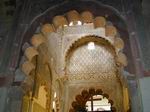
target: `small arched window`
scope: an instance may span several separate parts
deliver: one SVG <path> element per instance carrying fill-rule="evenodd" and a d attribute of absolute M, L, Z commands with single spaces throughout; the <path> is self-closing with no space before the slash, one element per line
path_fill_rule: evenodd
<path fill-rule="evenodd" d="M 101 111 L 111 112 L 111 104 L 109 103 L 107 98 L 102 96 L 103 95 L 94 95 L 93 97 L 92 95 L 86 103 L 86 106 L 87 112 L 103 112 Z"/>

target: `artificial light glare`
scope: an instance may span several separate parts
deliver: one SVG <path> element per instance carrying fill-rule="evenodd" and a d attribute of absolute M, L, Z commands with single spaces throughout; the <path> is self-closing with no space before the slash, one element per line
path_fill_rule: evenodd
<path fill-rule="evenodd" d="M 73 22 L 71 22 L 70 21 L 69 26 L 73 26 Z"/>
<path fill-rule="evenodd" d="M 69 26 L 78 25 L 82 25 L 82 22 L 80 21 L 73 22 L 73 21 L 69 23 Z"/>
<path fill-rule="evenodd" d="M 54 96 L 55 99 L 57 95 L 55 91 Z"/>
<path fill-rule="evenodd" d="M 88 45 L 88 49 L 90 50 L 94 50 L 95 48 L 95 43 L 93 42 L 89 42 Z"/>
<path fill-rule="evenodd" d="M 55 101 L 53 101 L 53 109 L 55 109 Z"/>
<path fill-rule="evenodd" d="M 78 20 L 77 25 L 82 25 L 82 23 L 83 22 L 79 21 Z"/>
<path fill-rule="evenodd" d="M 64 27 L 65 27 L 69 26 L 65 24 Z"/>

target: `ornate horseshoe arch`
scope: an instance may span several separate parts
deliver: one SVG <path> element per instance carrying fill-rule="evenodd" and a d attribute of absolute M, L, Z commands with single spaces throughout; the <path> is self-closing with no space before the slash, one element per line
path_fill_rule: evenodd
<path fill-rule="evenodd" d="M 80 39 L 73 44 L 72 45 L 68 51 L 68 53 L 66 57 L 66 74 L 70 76 L 67 77 L 69 77 L 77 72 L 79 73 L 75 75 L 77 75 L 86 74 L 83 72 L 86 72 L 87 76 L 92 73 L 100 71 L 98 72 L 101 74 L 105 74 L 113 72 L 115 72 L 111 70 L 114 69 L 116 69 L 116 61 L 117 53 L 113 45 L 111 45 L 109 41 L 100 37 L 94 36 L 87 36 Z M 91 43 L 92 44 L 94 48 L 89 48 Z M 91 68 L 92 71 L 93 69 L 93 72 L 88 72 Z M 106 70 L 102 72 L 102 69 L 106 69 Z M 86 71 L 86 68 L 90 68 L 87 70 L 87 73 Z M 83 71 L 79 72 L 81 71 L 78 69 L 82 69 Z M 96 70 L 96 67 L 100 67 L 98 68 Z M 99 62 L 95 61 L 98 60 Z M 111 67 L 112 69 L 110 69 Z M 104 72 L 106 73 L 103 73 Z"/>
<path fill-rule="evenodd" d="M 81 94 L 76 95 L 75 99 L 76 100 L 71 103 L 71 108 L 70 106 L 69 112 L 75 112 L 80 110 L 84 111 L 87 109 L 85 108 L 86 106 L 87 101 L 93 96 L 96 95 L 101 95 L 102 97 L 107 99 L 109 104 L 110 104 L 110 109 L 112 112 L 116 112 L 116 108 L 113 106 L 114 102 L 114 101 L 110 99 L 108 94 L 104 93 L 101 89 L 97 89 L 91 88 L 88 90 L 82 90 Z"/>
<path fill-rule="evenodd" d="M 89 89 L 89 91 L 82 91 L 82 94 L 77 95 L 74 102 L 72 103 L 72 107 L 76 108 L 77 103 L 82 99 L 83 100 L 81 105 L 84 106 L 90 95 L 95 95 L 97 94 L 107 98 L 111 104 L 113 111 L 117 110 L 118 111 L 122 111 L 124 107 L 119 105 L 123 105 L 123 98 L 121 81 L 119 75 L 119 71 L 123 69 L 123 67 L 127 65 L 127 62 L 125 54 L 123 54 L 122 49 L 124 48 L 124 44 L 123 40 L 119 37 L 117 29 L 113 24 L 107 24 L 109 23 L 104 17 L 100 16 L 94 17 L 89 11 L 85 11 L 80 14 L 74 10 L 68 12 L 64 15 L 58 15 L 53 18 L 51 24 L 47 23 L 42 25 L 39 34 L 34 34 L 31 39 L 31 45 L 25 46 L 24 55 L 26 59 L 22 64 L 21 68 L 24 73 L 29 77 L 32 71 L 35 71 L 36 69 L 35 57 L 39 56 L 38 57 L 39 62 L 41 66 L 39 68 L 40 76 L 38 77 L 43 80 L 47 80 L 41 75 L 49 73 L 48 69 L 52 70 L 52 75 L 50 81 L 51 86 L 55 87 L 53 86 L 57 80 L 61 80 L 63 89 L 62 95 L 64 95 L 66 83 L 68 83 L 67 87 L 76 82 L 80 82 L 84 85 L 80 88 L 81 84 L 78 89 L 84 88 L 86 84 L 94 88 L 94 86 L 89 84 L 90 83 L 99 86 L 95 88 L 100 88 L 103 90 L 97 89 Z M 46 109 L 50 109 L 50 105 L 53 105 L 49 100 Z M 46 64 L 50 64 L 52 68 L 45 69 Z M 61 99 L 57 99 L 57 103 L 61 102 L 60 105 L 65 100 Z M 102 90 L 108 93 L 113 92 L 109 95 L 102 92 Z M 87 98 L 80 98 L 87 94 Z M 55 110 L 61 111 L 61 107 Z M 74 109 L 71 109 L 70 112 L 74 112 Z M 47 82 L 47 87 L 49 86 L 49 82 Z M 116 88 L 116 92 L 112 91 Z M 73 96 L 71 92 L 67 94 L 69 94 Z M 50 92 L 49 98 L 51 98 L 51 94 Z M 118 100 L 118 95 L 121 100 Z M 69 100 L 65 102 L 69 103 Z M 73 87 L 72 89 L 77 88 Z M 87 48 L 90 46 L 91 48 Z M 48 88 L 49 90 L 52 88 Z"/>
<path fill-rule="evenodd" d="M 80 37 L 80 38 L 76 40 L 70 45 L 69 44 L 69 48 L 66 50 L 65 57 L 65 62 L 66 60 L 66 59 L 70 52 L 74 51 L 76 48 L 88 43 L 88 42 L 92 42 L 90 41 L 97 43 L 95 44 L 100 44 L 104 45 L 104 46 L 109 48 L 110 50 L 111 48 L 111 52 L 115 55 L 116 55 L 115 47 L 111 44 L 113 43 L 111 43 L 106 39 L 102 37 L 95 35 L 88 35 L 86 36 Z"/>
<path fill-rule="evenodd" d="M 114 111 L 123 111 L 123 101 L 124 101 L 122 92 L 123 88 L 121 84 L 121 78 L 120 80 L 121 75 L 123 75 L 118 72 L 120 70 L 119 66 L 120 66 L 117 59 L 119 53 L 116 49 L 109 41 L 99 37 L 93 36 L 87 36 L 80 39 L 73 44 L 70 48 L 66 57 L 66 74 L 70 83 L 71 84 L 80 81 L 79 88 L 78 88 L 80 91 L 80 86 L 87 88 L 87 87 L 91 86 L 90 83 L 93 84 L 96 82 L 95 86 L 100 86 L 101 89 L 107 91 L 106 93 L 111 93 L 110 97 L 113 98 L 109 101 L 113 101 L 114 104 L 111 109 Z M 78 101 L 80 98 L 84 101 L 87 101 L 86 100 L 81 98 L 81 97 L 82 96 L 77 96 L 75 102 L 73 102 L 72 106 L 74 109 L 69 110 L 73 112 L 74 112 L 77 105 L 79 106 L 76 101 Z M 88 43 L 93 42 L 94 49 L 88 49 Z M 71 95 L 74 96 L 74 92 L 70 92 Z M 82 107 L 85 106 L 85 102 L 83 102 L 82 106 Z M 105 94 L 100 94 L 106 96 L 110 96 Z M 92 91 L 95 92 L 95 90 Z"/>

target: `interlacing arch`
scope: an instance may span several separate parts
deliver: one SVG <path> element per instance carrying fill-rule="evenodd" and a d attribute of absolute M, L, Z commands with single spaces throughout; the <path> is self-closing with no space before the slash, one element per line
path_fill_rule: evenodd
<path fill-rule="evenodd" d="M 34 56 L 38 55 L 39 52 L 38 49 L 41 44 L 45 44 L 47 47 L 47 43 L 46 42 L 48 37 L 52 32 L 56 32 L 57 34 L 57 29 L 65 27 L 69 27 L 73 25 L 80 25 L 93 24 L 95 29 L 100 28 L 104 30 L 104 34 L 101 34 L 101 37 L 104 38 L 104 41 L 108 40 L 107 41 L 112 44 L 115 49 L 117 56 L 117 60 L 120 65 L 126 66 L 127 64 L 127 62 L 125 54 L 122 53 L 122 49 L 124 48 L 124 43 L 122 39 L 118 37 L 117 33 L 117 29 L 112 25 L 107 25 L 107 22 L 105 18 L 100 16 L 94 17 L 89 11 L 85 11 L 80 14 L 77 11 L 73 10 L 68 12 L 63 16 L 59 15 L 60 16 L 55 16 L 53 19 L 52 24 L 47 23 L 42 26 L 41 29 L 41 33 L 37 34 L 34 34 L 32 38 L 31 39 L 31 46 L 27 47 L 24 52 L 25 52 L 25 57 L 27 57 L 27 59 L 22 65 L 22 69 L 27 75 L 34 69 L 34 65 L 31 61 Z M 72 44 L 79 40 L 74 40 L 71 45 L 67 48 L 65 56 L 66 57 L 70 49 L 73 45 Z M 80 21 L 81 23 L 81 24 L 77 22 Z M 97 37 L 100 35 L 96 36 Z M 80 38 L 82 38 L 81 36 Z M 71 23 L 73 24 L 70 24 Z"/>
<path fill-rule="evenodd" d="M 116 28 L 113 24 L 108 24 L 111 22 L 108 22 L 105 18 L 105 17 L 100 16 L 94 17 L 92 13 L 88 11 L 81 12 L 80 15 L 77 11 L 73 10 L 68 12 L 63 15 L 58 15 L 54 17 L 53 18 L 52 23 L 47 23 L 42 25 L 39 33 L 33 35 L 30 42 L 26 45 L 24 45 L 24 56 L 22 57 L 25 57 L 22 63 L 21 62 L 21 67 L 22 71 L 26 74 L 26 79 L 30 77 L 33 81 L 34 80 L 32 76 L 32 71 L 35 71 L 37 69 L 37 63 L 35 63 L 35 57 L 40 57 L 37 59 L 41 61 L 38 64 L 44 66 L 50 62 L 48 61 L 52 59 L 50 58 L 54 58 L 56 57 L 51 57 L 48 55 L 52 53 L 49 49 L 48 51 L 49 44 L 48 43 L 50 37 L 51 39 L 52 34 L 60 34 L 62 33 L 63 35 L 60 40 L 66 40 L 65 39 L 65 34 L 62 32 L 66 29 L 64 28 L 69 28 L 83 26 L 88 27 L 94 31 L 92 32 L 87 32 L 83 30 L 80 33 L 85 34 L 80 37 L 74 39 L 74 38 L 70 39 L 66 45 L 63 50 L 63 62 L 65 63 L 68 56 L 71 51 L 80 46 L 83 45 L 88 42 L 93 41 L 96 43 L 104 45 L 109 48 L 114 55 L 116 60 L 117 65 L 121 68 L 125 66 L 127 66 L 127 60 L 125 55 L 122 51 L 124 47 L 124 43 L 122 39 L 119 36 L 118 32 Z M 116 108 L 113 107 L 113 101 L 109 100 L 112 106 L 112 110 Z M 108 95 L 102 93 L 98 93 L 105 97 L 108 97 Z M 87 94 L 91 95 L 91 88 Z M 92 92 L 100 92 L 100 90 L 95 90 Z M 72 33 L 77 34 L 80 32 L 77 32 L 73 30 L 74 32 Z M 60 45 L 61 47 L 63 43 L 60 41 Z M 99 31 L 99 33 L 95 33 L 95 31 Z M 47 106 L 47 110 L 51 107 Z M 72 110 L 70 110 L 70 112 L 75 112 Z M 49 64 L 49 70 L 50 69 L 51 69 Z M 74 104 L 72 105 L 74 109 Z M 45 69 L 42 71 L 46 71 Z M 58 46 L 59 46 L 59 45 L 55 45 Z M 40 67 L 43 68 L 45 67 Z M 83 93 L 85 92 L 84 90 Z"/>

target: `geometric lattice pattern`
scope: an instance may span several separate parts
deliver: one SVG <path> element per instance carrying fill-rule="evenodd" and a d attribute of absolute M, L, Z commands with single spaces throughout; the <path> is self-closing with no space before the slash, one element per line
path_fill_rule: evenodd
<path fill-rule="evenodd" d="M 87 44 L 80 47 L 79 47 L 68 57 L 67 62 L 67 74 L 69 75 L 84 74 L 88 75 L 89 74 L 99 74 L 106 73 L 104 74 L 111 72 L 115 72 L 116 66 L 113 54 L 105 47 L 101 45 L 95 45 L 95 49 L 88 49 L 88 45 Z"/>

